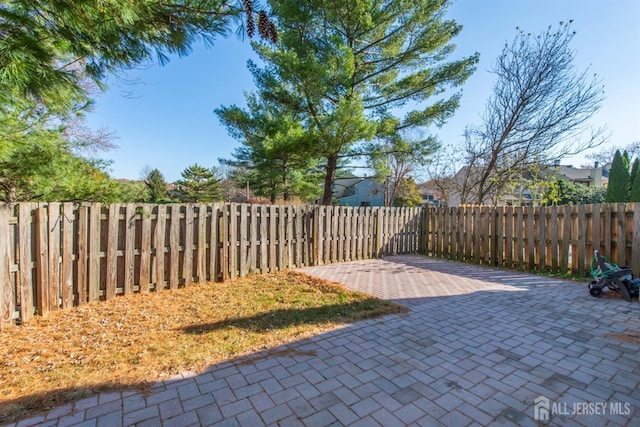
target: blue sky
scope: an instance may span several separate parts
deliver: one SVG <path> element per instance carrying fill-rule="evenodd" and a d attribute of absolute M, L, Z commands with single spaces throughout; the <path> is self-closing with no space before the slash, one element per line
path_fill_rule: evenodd
<path fill-rule="evenodd" d="M 165 66 L 152 65 L 129 71 L 109 80 L 110 89 L 98 98 L 95 109 L 89 116 L 89 123 L 94 128 L 107 127 L 116 133 L 118 148 L 101 156 L 113 160 L 111 171 L 115 178 L 138 178 L 142 169 L 147 165 L 160 170 L 169 182 L 178 179 L 182 170 L 194 163 L 206 166 L 216 166 L 220 157 L 229 158 L 239 143 L 230 137 L 213 112 L 218 106 L 231 104 L 244 105 L 244 92 L 254 89 L 252 77 L 246 68 L 247 59 L 255 57 L 247 40 L 243 41 L 233 35 L 228 38 L 220 38 L 211 49 L 198 44 L 187 58 L 174 58 Z M 441 128 L 430 129 L 444 144 L 458 144 L 466 124 L 477 124 L 494 82 L 490 69 L 505 43 L 514 39 L 516 26 L 530 33 L 538 33 L 560 21 L 574 20 L 573 28 L 577 33 L 572 43 L 577 70 L 583 70 L 588 67 L 604 81 L 606 98 L 601 109 L 590 123 L 595 127 L 606 126 L 610 134 L 609 145 L 623 146 L 640 139 L 640 0 L 458 0 L 449 8 L 448 17 L 463 25 L 463 30 L 455 40 L 458 47 L 452 58 L 466 56 L 478 51 L 481 55 L 478 71 L 464 85 L 461 106 L 452 119 Z M 584 163 L 583 155 L 562 163 Z"/>

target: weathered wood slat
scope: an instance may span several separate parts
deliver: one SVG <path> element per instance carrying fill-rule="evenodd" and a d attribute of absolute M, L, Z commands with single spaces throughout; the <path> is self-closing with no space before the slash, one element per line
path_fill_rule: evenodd
<path fill-rule="evenodd" d="M 139 209 L 141 213 L 141 237 L 140 260 L 140 277 L 139 282 L 140 288 L 140 292 L 145 293 L 150 290 L 151 274 L 151 239 L 152 211 L 150 205 L 144 205 Z"/>
<path fill-rule="evenodd" d="M 577 266 L 578 270 L 578 274 L 581 276 L 585 276 L 586 250 L 585 252 L 586 228 L 585 205 L 578 205 L 578 234 L 577 238 L 578 242 L 577 246 L 578 262 Z"/>
<path fill-rule="evenodd" d="M 547 246 L 547 239 L 546 235 L 547 231 L 546 210 L 544 209 L 539 209 L 539 213 L 537 218 L 538 224 L 537 230 L 538 238 L 538 242 L 536 246 L 538 254 L 538 271 L 547 271 L 547 262 L 546 258 Z"/>
<path fill-rule="evenodd" d="M 197 234 L 198 238 L 197 249 L 197 274 L 196 274 L 198 283 L 204 283 L 207 279 L 207 210 L 208 208 L 206 204 L 198 204 L 198 225 Z"/>
<path fill-rule="evenodd" d="M 530 270 L 534 270 L 536 266 L 535 257 L 535 211 L 533 207 L 526 207 L 527 220 L 526 221 L 527 250 L 528 254 L 526 269 Z"/>
<path fill-rule="evenodd" d="M 62 229 L 62 262 L 60 266 L 60 291 L 62 299 L 61 308 L 65 309 L 73 307 L 74 303 L 73 287 L 73 266 L 74 262 L 73 247 L 73 225 L 75 221 L 73 203 L 66 202 L 62 206 L 62 215 L 61 219 Z"/>
<path fill-rule="evenodd" d="M 616 263 L 621 266 L 627 265 L 626 260 L 626 226 L 625 203 L 617 203 L 616 206 L 617 213 L 616 220 L 616 229 L 617 233 L 616 244 Z"/>
<path fill-rule="evenodd" d="M 274 204 L 269 207 L 269 237 L 268 241 L 269 249 L 269 271 L 273 272 L 277 270 L 277 246 L 278 240 L 276 232 L 277 232 L 277 208 Z M 322 230 L 320 227 L 315 244 L 319 251 L 316 255 L 316 260 L 321 259 L 322 255 Z M 321 214 L 319 211 L 318 216 L 318 224 L 321 224 Z"/>
<path fill-rule="evenodd" d="M 248 241 L 247 236 L 248 232 L 247 209 L 247 204 L 240 204 L 240 209 L 238 225 L 239 229 L 239 273 L 240 277 L 244 277 L 247 275 L 248 267 L 247 269 L 248 253 Z"/>
<path fill-rule="evenodd" d="M 268 260 L 269 252 L 268 242 L 269 218 L 269 208 L 266 206 L 260 206 L 260 272 L 263 273 L 267 273 L 269 270 Z"/>
<path fill-rule="evenodd" d="M 558 235 L 559 231 L 558 220 L 558 210 L 557 206 L 552 206 L 549 208 L 550 216 L 550 244 L 549 249 L 551 253 L 550 257 L 551 261 L 551 271 L 554 273 L 558 273 L 559 264 L 558 251 Z"/>
<path fill-rule="evenodd" d="M 34 312 L 33 295 L 32 257 L 33 247 L 35 240 L 32 236 L 32 215 L 33 205 L 30 203 L 21 203 L 18 209 L 19 243 L 19 255 L 20 259 L 19 266 L 19 286 L 21 297 L 20 317 L 23 322 L 29 321 L 32 317 Z M 6 284 L 9 283 L 5 276 L 1 282 Z M 6 227 L 8 227 L 8 214 L 6 214 Z M 0 209 L 10 209 L 8 207 L 4 208 L 0 206 Z M 5 269 L 6 273 L 9 274 L 9 270 Z M 6 228 L 7 234 L 10 230 Z M 5 243 L 8 244 L 8 238 Z M 1 242 L 5 239 L 0 239 Z"/>
<path fill-rule="evenodd" d="M 332 251 L 332 241 L 334 237 L 333 221 L 333 217 L 334 209 L 331 205 L 323 207 L 324 213 L 324 224 L 323 247 L 323 251 L 325 258 L 323 263 L 329 264 L 334 262 L 335 255 Z"/>
<path fill-rule="evenodd" d="M 228 234 L 229 238 L 229 252 L 228 259 L 229 277 L 232 281 L 238 276 L 238 265 L 237 267 L 238 260 L 238 204 L 232 203 L 229 207 L 229 230 Z"/>
<path fill-rule="evenodd" d="M 570 246 L 571 218 L 571 207 L 566 205 L 561 207 L 562 217 L 562 223 L 558 223 L 562 225 L 562 238 L 560 246 L 560 273 L 564 274 L 568 273 L 569 254 Z"/>
<path fill-rule="evenodd" d="M 61 203 L 51 202 L 47 206 L 48 220 L 48 254 L 49 258 L 48 263 L 49 271 L 48 275 L 49 279 L 48 285 L 49 289 L 49 306 L 50 310 L 58 310 L 60 303 L 60 259 L 61 231 L 63 219 L 61 209 Z"/>
<path fill-rule="evenodd" d="M 211 214 L 209 218 L 210 222 L 209 251 L 210 249 L 209 260 L 209 281 L 217 281 L 220 273 L 219 268 L 220 255 L 219 246 L 220 235 L 219 234 L 219 223 L 221 204 L 216 203 L 211 206 Z"/>
<path fill-rule="evenodd" d="M 89 207 L 83 204 L 78 207 L 77 213 L 78 217 L 78 249 L 76 257 L 77 257 L 77 279 L 78 301 L 79 305 L 86 303 L 88 300 L 88 237 L 89 229 L 88 225 L 89 215 Z"/>
<path fill-rule="evenodd" d="M 630 265 L 635 276 L 640 278 L 640 203 L 636 202 L 631 204 L 630 205 L 633 212 L 633 229 L 631 249 L 631 253 L 632 255 Z"/>
<path fill-rule="evenodd" d="M 155 255 L 156 253 L 155 262 L 156 267 L 155 288 L 155 292 L 165 289 L 165 258 L 166 244 L 165 240 L 166 232 L 166 205 L 158 205 L 157 209 L 155 235 Z"/>
<path fill-rule="evenodd" d="M 0 239 L 0 329 L 4 327 L 13 325 L 13 314 L 15 310 L 14 302 L 15 298 L 10 269 L 12 263 L 11 256 L 11 243 L 8 237 L 12 231 L 12 227 L 9 223 L 9 219 L 12 213 L 12 206 L 0 206 L 0 236 L 3 236 Z"/>
<path fill-rule="evenodd" d="M 180 239 L 181 205 L 175 204 L 170 205 L 169 246 L 169 289 L 176 289 L 179 287 L 180 279 L 180 270 L 179 266 L 180 262 Z"/>
<path fill-rule="evenodd" d="M 524 268 L 525 255 L 524 257 L 525 243 L 525 233 L 523 209 L 518 209 L 516 215 L 516 223 L 515 230 L 517 237 L 516 246 L 517 256 L 516 254 L 517 268 L 521 270 Z"/>
<path fill-rule="evenodd" d="M 105 284 L 106 286 L 105 299 L 108 300 L 112 300 L 116 295 L 118 271 L 118 232 L 120 227 L 119 222 L 120 204 L 116 203 L 112 203 L 108 209 L 108 221 L 107 226 L 108 230 L 107 237 L 107 245 L 106 276 Z"/>
<path fill-rule="evenodd" d="M 39 204 L 35 209 L 36 239 L 36 279 L 35 302 L 38 314 L 44 316 L 48 315 L 50 308 L 49 282 L 48 249 L 48 216 L 46 206 Z"/>
<path fill-rule="evenodd" d="M 250 213 L 249 226 L 250 224 L 249 234 L 251 237 L 249 255 L 249 273 L 254 274 L 257 272 L 258 258 L 258 216 L 257 205 L 250 205 Z"/>
<path fill-rule="evenodd" d="M 100 300 L 100 263 L 101 241 L 101 226 L 102 204 L 96 203 L 91 205 L 89 213 L 88 238 L 88 285 L 88 295 L 90 303 Z"/>
<path fill-rule="evenodd" d="M 505 218 L 505 262 L 504 264 L 506 268 L 513 268 L 514 266 L 513 260 L 514 236 L 514 227 L 513 207 L 511 206 L 506 207 L 504 212 Z"/>
<path fill-rule="evenodd" d="M 134 293 L 135 275 L 135 247 L 136 227 L 139 222 L 137 221 L 136 206 L 133 204 L 125 204 L 125 220 L 124 224 L 125 228 L 125 239 L 124 262 L 124 278 L 123 291 L 125 295 L 128 295 Z"/>
<path fill-rule="evenodd" d="M 196 233 L 195 226 L 196 228 L 195 213 L 195 205 L 191 203 L 185 204 L 185 230 L 184 253 L 184 265 L 183 269 L 184 281 L 185 286 L 188 286 L 193 283 L 194 273 L 193 269 L 194 263 L 193 253 L 194 247 L 194 236 Z"/>

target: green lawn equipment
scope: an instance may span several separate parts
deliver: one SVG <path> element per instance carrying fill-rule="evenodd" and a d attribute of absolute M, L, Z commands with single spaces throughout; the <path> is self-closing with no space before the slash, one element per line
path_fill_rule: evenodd
<path fill-rule="evenodd" d="M 632 296 L 638 296 L 640 289 L 640 279 L 634 277 L 630 267 L 620 267 L 601 254 L 596 249 L 591 264 L 591 274 L 594 279 L 589 285 L 589 292 L 594 297 L 601 297 L 603 293 L 603 289 L 607 287 L 611 290 L 621 294 L 625 300 L 630 301 Z"/>

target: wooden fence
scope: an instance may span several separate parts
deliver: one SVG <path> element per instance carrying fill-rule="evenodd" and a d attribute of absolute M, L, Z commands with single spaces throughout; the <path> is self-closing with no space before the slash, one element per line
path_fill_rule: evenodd
<path fill-rule="evenodd" d="M 0 327 L 29 320 L 34 314 L 46 315 L 50 311 L 95 301 L 112 299 L 118 295 L 178 288 L 197 282 L 232 279 L 250 274 L 406 253 L 423 253 L 433 256 L 491 266 L 588 276 L 594 248 L 620 265 L 631 265 L 635 275 L 640 275 L 640 204 L 602 204 L 536 208 L 475 206 L 454 208 L 353 208 L 333 206 L 278 206 L 235 204 L 177 204 L 161 205 L 74 203 L 23 203 L 17 205 L 0 207 Z"/>
<path fill-rule="evenodd" d="M 631 266 L 634 274 L 640 276 L 640 203 L 616 204 L 573 205 L 544 207 L 502 207 L 474 206 L 454 208 L 430 208 L 425 213 L 426 253 L 434 256 L 480 264 L 523 270 L 579 275 L 583 277 L 590 275 L 590 262 L 596 249 L 619 265 Z"/>
<path fill-rule="evenodd" d="M 89 302 L 112 299 L 118 295 L 178 288 L 197 282 L 222 280 L 284 269 L 420 251 L 422 210 L 418 208 L 359 208 L 312 206 L 277 206 L 234 204 L 178 204 L 160 205 L 73 203 L 24 203 L 0 208 L 0 327 L 29 320 L 34 314 L 45 315 L 51 311 Z"/>

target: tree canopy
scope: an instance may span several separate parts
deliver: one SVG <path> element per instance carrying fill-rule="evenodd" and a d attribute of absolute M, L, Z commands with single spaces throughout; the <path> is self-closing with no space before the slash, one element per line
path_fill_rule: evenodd
<path fill-rule="evenodd" d="M 182 201 L 194 203 L 205 202 L 214 202 L 222 200 L 223 197 L 220 182 L 219 173 L 215 167 L 207 168 L 200 166 L 197 163 L 186 168 L 181 174 L 182 178 L 175 182 L 179 197 Z"/>
<path fill-rule="evenodd" d="M 266 102 L 276 104 L 279 109 L 288 111 L 302 126 L 306 134 L 316 141 L 308 155 L 323 160 L 325 170 L 323 204 L 331 203 L 333 181 L 341 159 L 358 154 L 366 154 L 356 144 L 378 138 L 383 139 L 403 131 L 442 123 L 454 113 L 461 96 L 459 92 L 444 94 L 448 90 L 460 86 L 474 71 L 479 56 L 444 62 L 456 47 L 450 42 L 461 30 L 461 26 L 445 18 L 447 3 L 437 0 L 408 2 L 396 0 L 377 1 L 357 0 L 346 2 L 284 0 L 270 2 L 278 25 L 280 40 L 276 48 L 263 43 L 254 43 L 254 48 L 265 64 L 263 68 L 250 64 L 258 89 L 258 96 Z M 404 108 L 402 118 L 396 115 Z"/>
<path fill-rule="evenodd" d="M 577 72 L 573 63 L 574 54 L 570 47 L 574 34 L 569 23 L 561 23 L 557 29 L 549 28 L 540 34 L 528 34 L 519 29 L 513 41 L 505 45 L 492 70 L 497 77 L 493 92 L 487 104 L 481 126 L 466 128 L 464 146 L 467 167 L 461 197 L 463 203 L 482 203 L 491 198 L 496 198 L 508 188 L 511 176 L 525 176 L 533 168 L 548 165 L 568 155 L 577 153 L 602 143 L 602 130 L 592 130 L 588 125 L 588 121 L 598 110 L 603 99 L 603 88 L 597 77 L 586 70 Z"/>
<path fill-rule="evenodd" d="M 629 197 L 629 183 L 630 179 L 628 159 L 618 150 L 617 150 L 614 157 L 609 175 L 609 179 L 605 201 L 609 203 L 626 202 Z"/>

